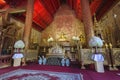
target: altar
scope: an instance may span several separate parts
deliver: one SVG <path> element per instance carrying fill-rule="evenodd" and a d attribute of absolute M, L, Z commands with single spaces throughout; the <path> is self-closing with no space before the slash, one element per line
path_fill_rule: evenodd
<path fill-rule="evenodd" d="M 47 54 L 48 59 L 50 57 L 62 58 L 64 58 L 64 55 L 63 54 L 59 54 L 55 53 L 57 54 Z"/>
<path fill-rule="evenodd" d="M 50 65 L 61 65 L 61 61 L 63 57 L 64 59 L 65 50 L 60 46 L 56 43 L 53 47 L 50 48 L 48 54 L 46 54 L 47 59 L 47 63 L 45 64 Z"/>
<path fill-rule="evenodd" d="M 53 57 L 64 58 L 65 53 L 65 49 L 64 49 L 56 43 L 53 47 L 50 48 L 48 54 L 45 55 L 48 57 Z"/>

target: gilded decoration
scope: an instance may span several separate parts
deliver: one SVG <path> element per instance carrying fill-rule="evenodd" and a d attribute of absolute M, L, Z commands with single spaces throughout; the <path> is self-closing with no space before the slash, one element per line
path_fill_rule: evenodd
<path fill-rule="evenodd" d="M 23 34 L 24 24 L 20 22 L 15 20 L 16 19 L 11 18 L 11 21 L 14 22 L 15 22 L 15 27 L 17 27 L 17 31 L 18 29 L 16 36 L 16 41 L 22 39 Z"/>
<path fill-rule="evenodd" d="M 37 48 L 39 44 L 39 38 L 40 40 L 39 36 L 40 38 L 40 33 L 37 31 L 33 29 L 32 30 L 30 38 L 29 49 L 35 49 L 33 50 L 37 49 Z"/>
<path fill-rule="evenodd" d="M 118 25 L 120 25 L 119 21 L 120 17 L 119 13 L 120 14 L 119 6 L 120 2 L 119 1 L 118 5 L 114 6 L 113 9 L 110 10 L 106 15 L 102 17 L 100 21 L 99 20 L 100 28 L 102 28 L 103 29 L 102 34 L 103 34 L 103 38 L 105 42 L 106 43 L 107 43 L 111 42 L 113 45 L 113 47 L 118 47 L 119 49 L 118 45 L 117 45 L 120 40 L 120 35 L 119 37 L 120 31 L 120 26 Z"/>
<path fill-rule="evenodd" d="M 54 20 L 42 33 L 41 38 L 42 36 L 41 44 L 46 45 L 48 44 L 45 44 L 45 39 L 47 40 L 50 36 L 56 41 L 62 41 L 60 40 L 64 41 L 68 41 L 72 42 L 72 36 L 76 36 L 75 35 L 77 36 L 84 35 L 84 30 L 83 23 L 78 20 L 72 10 L 68 8 L 63 8 L 65 9 L 59 9 L 55 16 L 54 15 Z M 64 36 L 64 40 L 63 38 Z M 65 14 L 62 14 L 63 13 Z"/>
<path fill-rule="evenodd" d="M 114 56 L 116 60 L 116 61 L 120 62 L 120 51 L 117 51 Z"/>

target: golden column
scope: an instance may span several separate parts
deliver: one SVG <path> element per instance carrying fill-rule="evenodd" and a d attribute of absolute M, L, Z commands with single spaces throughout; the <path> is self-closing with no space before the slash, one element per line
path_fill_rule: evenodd
<path fill-rule="evenodd" d="M 89 0 L 81 0 L 82 13 L 82 17 L 84 25 L 85 32 L 87 44 L 88 44 L 89 41 L 92 36 L 94 36 L 93 25 L 91 13 L 89 5 Z"/>
<path fill-rule="evenodd" d="M 26 18 L 25 23 L 23 36 L 23 40 L 25 44 L 25 49 L 24 53 L 26 54 L 29 47 L 30 33 L 31 33 L 32 25 L 32 19 L 33 15 L 32 17 L 33 13 L 34 0 L 26 0 L 28 1 L 27 4 Z"/>

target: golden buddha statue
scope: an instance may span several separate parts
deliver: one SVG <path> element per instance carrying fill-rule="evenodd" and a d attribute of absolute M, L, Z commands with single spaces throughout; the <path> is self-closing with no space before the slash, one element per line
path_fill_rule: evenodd
<path fill-rule="evenodd" d="M 67 41 L 67 39 L 64 33 L 62 32 L 58 40 L 59 41 Z"/>

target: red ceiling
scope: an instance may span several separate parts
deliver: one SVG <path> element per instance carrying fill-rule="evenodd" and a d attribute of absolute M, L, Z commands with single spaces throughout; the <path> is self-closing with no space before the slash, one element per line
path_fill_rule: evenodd
<path fill-rule="evenodd" d="M 75 11 L 76 15 L 79 20 L 82 20 L 82 16 L 81 12 L 82 14 L 80 3 L 81 5 L 80 1 L 81 2 L 80 0 L 35 0 L 34 4 L 33 19 L 33 24 L 34 28 L 35 28 L 41 31 L 43 30 L 53 21 L 54 15 L 62 3 L 63 2 L 67 4 Z M 92 0 L 90 3 L 90 8 L 92 16 L 95 12 L 97 16 L 97 19 L 99 19 L 103 16 L 105 12 L 109 10 L 114 4 L 115 3 L 120 0 Z M 13 8 L 26 6 L 27 4 L 27 0 L 18 0 L 20 1 L 16 0 L 0 0 L 0 9 L 2 9 L 6 8 L 6 6 L 12 7 Z M 22 17 L 20 16 L 24 17 L 22 20 L 26 18 L 25 17 L 23 14 L 19 15 L 13 14 L 14 16 L 18 17 Z M 20 19 L 22 18 L 20 18 L 18 18 Z"/>

